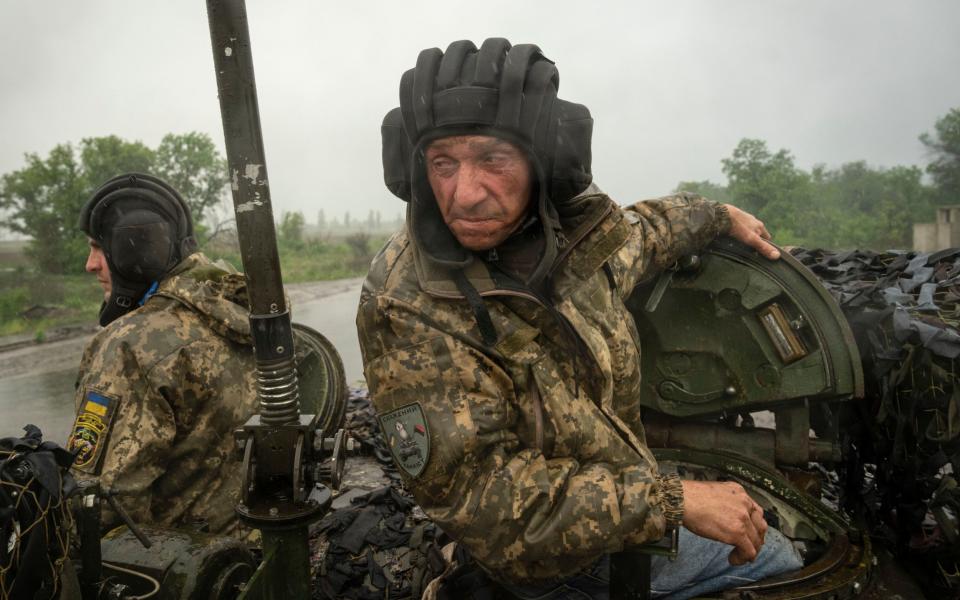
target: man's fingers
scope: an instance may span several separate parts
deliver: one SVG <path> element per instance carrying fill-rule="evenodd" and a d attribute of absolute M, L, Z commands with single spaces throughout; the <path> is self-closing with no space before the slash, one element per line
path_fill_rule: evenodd
<path fill-rule="evenodd" d="M 759 517 L 755 517 L 756 512 L 752 511 L 750 515 L 748 516 L 744 525 L 747 540 L 749 545 L 745 545 L 746 557 L 751 562 L 755 557 L 763 543 L 763 535 L 760 530 L 759 524 L 763 522 L 762 512 Z"/>
<path fill-rule="evenodd" d="M 727 557 L 731 565 L 739 565 L 753 561 L 759 553 L 764 541 L 767 527 L 762 508 L 746 491 L 741 485 L 733 482 L 700 482 L 683 480 L 685 505 L 684 524 L 692 533 L 728 544 L 734 547 Z"/>
<path fill-rule="evenodd" d="M 761 234 L 754 233 L 746 240 L 748 245 L 756 250 L 767 259 L 776 260 L 780 258 L 780 253 L 778 249 L 765 239 Z"/>
<path fill-rule="evenodd" d="M 731 220 L 731 228 L 728 234 L 755 249 L 768 259 L 775 260 L 781 256 L 777 248 L 766 242 L 772 237 L 762 221 L 730 204 L 726 205 Z"/>
<path fill-rule="evenodd" d="M 760 235 L 756 235 L 751 246 L 766 258 L 772 260 L 776 260 L 780 258 L 780 253 L 778 249 Z"/>
<path fill-rule="evenodd" d="M 768 525 L 764 517 L 762 508 L 758 505 L 755 505 L 755 510 L 751 511 L 751 516 L 754 522 L 754 524 L 760 536 L 760 546 L 761 548 L 765 540 L 765 535 L 768 529 Z"/>
<path fill-rule="evenodd" d="M 762 509 L 755 501 L 744 493 L 746 505 L 746 514 L 741 513 L 742 532 L 734 542 L 735 546 L 728 559 L 732 565 L 738 565 L 755 560 L 763 544 L 767 526 Z"/>
<path fill-rule="evenodd" d="M 739 566 L 747 563 L 748 562 L 744 555 L 739 547 L 735 547 L 728 555 L 728 562 L 733 566 Z"/>
<path fill-rule="evenodd" d="M 736 566 L 752 562 L 756 557 L 759 552 L 759 547 L 753 545 L 750 541 L 745 540 L 741 543 L 736 545 L 728 556 L 728 562 L 732 565 Z"/>

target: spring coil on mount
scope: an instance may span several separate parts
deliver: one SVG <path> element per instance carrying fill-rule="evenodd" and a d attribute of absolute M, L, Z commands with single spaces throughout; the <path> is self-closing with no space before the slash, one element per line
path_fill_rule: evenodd
<path fill-rule="evenodd" d="M 256 384 L 260 400 L 260 415 L 262 423 L 270 425 L 281 425 L 298 421 L 300 416 L 300 399 L 297 381 L 296 363 L 295 358 L 291 358 L 266 367 L 261 365 L 257 365 L 256 372 Z"/>

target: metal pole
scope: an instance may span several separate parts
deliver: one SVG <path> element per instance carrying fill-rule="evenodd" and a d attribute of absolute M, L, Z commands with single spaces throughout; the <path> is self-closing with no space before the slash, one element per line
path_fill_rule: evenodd
<path fill-rule="evenodd" d="M 247 281 L 251 315 L 250 319 L 256 354 L 262 422 L 266 424 L 296 423 L 299 415 L 299 393 L 296 380 L 292 329 L 284 295 L 264 149 L 262 139 L 253 64 L 245 6 L 243 0 L 208 0 L 207 5 L 219 97 L 242 262 Z"/>
<path fill-rule="evenodd" d="M 315 489 L 305 464 L 314 448 L 315 427 L 313 415 L 301 415 L 292 328 L 284 296 L 259 115 L 247 17 L 244 0 L 207 0 L 209 24 L 239 240 L 251 311 L 250 319 L 255 351 L 260 414 L 254 416 L 237 434 L 238 448 L 244 456 L 244 478 L 241 503 L 236 510 L 245 523 L 262 530 L 266 559 L 258 571 L 256 596 L 270 599 L 311 597 L 307 543 L 309 522 L 319 517 L 330 504 L 329 491 L 322 500 L 307 497 Z"/>

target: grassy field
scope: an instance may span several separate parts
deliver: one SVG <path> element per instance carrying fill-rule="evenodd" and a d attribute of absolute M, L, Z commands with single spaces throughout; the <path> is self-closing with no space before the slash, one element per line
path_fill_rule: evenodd
<path fill-rule="evenodd" d="M 40 340 L 53 328 L 69 325 L 95 323 L 102 299 L 102 291 L 95 278 L 88 275 L 55 275 L 34 273 L 22 266 L 11 270 L 7 269 L 0 273 L 0 335 L 8 335 L 30 333 Z"/>
<path fill-rule="evenodd" d="M 35 272 L 23 254 L 24 242 L 0 242 L 0 336 L 28 333 L 41 340 L 52 329 L 63 326 L 95 323 L 102 299 L 102 292 L 95 278 L 88 274 L 54 275 Z M 365 275 L 372 256 L 385 241 L 385 236 L 371 237 L 360 233 L 342 238 L 312 239 L 299 242 L 281 242 L 280 247 L 281 268 L 285 283 L 292 283 L 338 279 Z M 206 245 L 203 250 L 211 259 L 225 259 L 238 269 L 242 269 L 239 251 L 234 242 L 228 240 Z"/>

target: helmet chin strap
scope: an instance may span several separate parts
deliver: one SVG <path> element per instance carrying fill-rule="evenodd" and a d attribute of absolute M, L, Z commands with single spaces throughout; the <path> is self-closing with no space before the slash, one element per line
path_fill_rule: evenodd
<path fill-rule="evenodd" d="M 113 284 L 109 297 L 102 305 L 99 316 L 99 322 L 100 326 L 106 326 L 121 316 L 137 308 L 139 299 L 145 294 L 151 285 L 127 282 L 114 277 Z"/>

